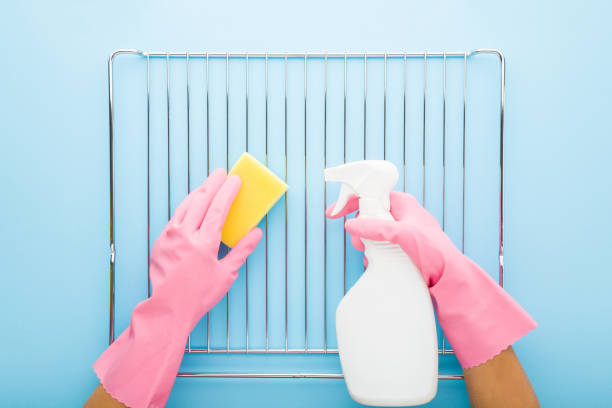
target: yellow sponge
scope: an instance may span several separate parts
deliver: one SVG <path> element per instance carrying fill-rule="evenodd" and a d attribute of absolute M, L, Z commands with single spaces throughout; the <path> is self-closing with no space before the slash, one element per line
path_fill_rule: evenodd
<path fill-rule="evenodd" d="M 230 171 L 228 175 L 238 175 L 242 182 L 241 187 L 230 209 L 222 231 L 222 242 L 231 248 L 235 245 L 251 230 L 255 227 L 272 207 L 282 196 L 288 188 L 287 184 L 266 167 L 257 161 L 254 157 L 247 153 L 243 153 Z"/>

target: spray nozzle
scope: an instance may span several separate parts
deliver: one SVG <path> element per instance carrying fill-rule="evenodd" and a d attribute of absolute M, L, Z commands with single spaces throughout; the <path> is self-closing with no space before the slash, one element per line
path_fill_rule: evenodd
<path fill-rule="evenodd" d="M 352 194 L 357 195 L 360 199 L 360 208 L 362 212 L 364 211 L 373 213 L 380 212 L 388 212 L 390 208 L 389 194 L 395 185 L 399 176 L 397 169 L 393 163 L 383 160 L 366 160 L 348 163 L 325 169 L 324 175 L 326 181 L 337 182 L 341 182 L 342 184 L 336 204 L 331 215 L 336 215 L 344 208 Z"/>

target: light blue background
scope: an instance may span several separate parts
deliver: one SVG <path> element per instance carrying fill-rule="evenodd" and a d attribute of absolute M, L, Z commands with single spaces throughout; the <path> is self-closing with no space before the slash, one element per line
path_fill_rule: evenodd
<path fill-rule="evenodd" d="M 108 136 L 106 58 L 115 48 L 132 47 L 148 50 L 380 50 L 466 50 L 483 47 L 500 48 L 507 56 L 506 175 L 506 289 L 539 321 L 539 328 L 516 345 L 516 350 L 544 406 L 605 406 L 612 397 L 609 385 L 610 354 L 605 351 L 612 331 L 609 304 L 605 301 L 611 281 L 609 261 L 612 196 L 609 159 L 612 143 L 606 120 L 611 108 L 608 47 L 610 6 L 603 2 L 572 6 L 549 2 L 510 2 L 496 5 L 485 2 L 386 2 L 232 3 L 199 4 L 193 1 L 168 3 L 110 2 L 26 3 L 3 5 L 1 34 L 4 59 L 0 67 L 2 76 L 0 168 L 3 189 L 0 210 L 6 217 L 0 227 L 2 266 L 2 316 L 0 397 L 7 406 L 79 406 L 98 382 L 90 367 L 106 346 L 108 295 Z M 170 400 L 171 406 L 349 406 L 353 404 L 341 382 L 178 380 Z M 467 400 L 462 382 L 442 383 L 435 406 L 467 406 Z"/>

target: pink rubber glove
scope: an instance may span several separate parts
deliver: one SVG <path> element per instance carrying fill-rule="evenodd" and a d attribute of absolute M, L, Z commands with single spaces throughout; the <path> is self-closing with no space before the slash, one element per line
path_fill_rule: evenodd
<path fill-rule="evenodd" d="M 230 207 L 242 183 L 237 175 L 229 177 L 220 169 L 213 172 L 203 185 L 189 194 L 176 210 L 174 215 L 154 244 L 151 255 L 150 275 L 153 292 L 150 298 L 138 304 L 133 311 L 130 326 L 109 347 L 94 364 L 94 369 L 106 391 L 117 400 L 132 408 L 149 407 L 163 407 L 167 401 L 182 359 L 188 335 L 200 319 L 225 295 L 236 278 L 238 270 L 261 239 L 262 231 L 256 227 L 248 234 L 222 259 L 218 259 L 221 230 Z"/>
<path fill-rule="evenodd" d="M 436 219 L 428 212 L 409 194 L 393 191 L 390 196 L 391 212 L 396 221 L 361 218 L 355 218 L 347 221 L 345 226 L 356 249 L 363 251 L 364 246 L 361 239 L 387 241 L 400 245 L 419 269 L 430 290 L 440 324 L 455 352 L 461 366 L 465 369 L 479 365 L 494 357 L 536 326 L 536 322 L 481 268 L 457 249 L 449 238 L 441 229 Z M 336 217 L 341 217 L 358 209 L 358 200 L 355 196 Z M 334 203 L 326 210 L 326 215 L 330 216 Z"/>

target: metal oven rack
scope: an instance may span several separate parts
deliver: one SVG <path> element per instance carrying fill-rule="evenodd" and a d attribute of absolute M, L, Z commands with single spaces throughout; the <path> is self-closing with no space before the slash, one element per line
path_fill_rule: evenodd
<path fill-rule="evenodd" d="M 116 213 L 116 174 L 117 158 L 115 152 L 118 134 L 116 116 L 122 105 L 118 102 L 116 61 L 118 56 L 129 55 L 136 59 L 133 78 L 139 78 L 145 85 L 139 98 L 144 107 L 138 113 L 126 113 L 146 125 L 138 127 L 146 139 L 146 151 L 136 155 L 146 155 L 146 176 L 140 181 L 146 184 L 146 235 L 146 265 L 148 265 L 151 244 L 155 237 L 152 231 L 152 166 L 151 149 L 154 121 L 165 126 L 167 169 L 167 200 L 164 211 L 169 219 L 172 211 L 172 197 L 171 186 L 178 175 L 171 171 L 171 139 L 184 136 L 186 145 L 186 170 L 187 190 L 194 188 L 193 158 L 195 133 L 199 132 L 203 151 L 201 167 L 206 170 L 201 179 L 211 171 L 211 161 L 215 156 L 213 145 L 224 144 L 224 166 L 230 168 L 230 150 L 234 140 L 230 140 L 230 127 L 237 122 L 245 122 L 241 130 L 244 139 L 240 142 L 246 151 L 250 151 L 249 121 L 253 121 L 254 115 L 259 115 L 259 132 L 263 135 L 258 144 L 265 144 L 262 160 L 268 165 L 274 153 L 269 153 L 273 142 L 269 140 L 272 127 L 276 127 L 284 145 L 277 149 L 279 172 L 287 181 L 291 159 L 287 149 L 297 143 L 303 151 L 301 181 L 292 185 L 290 191 L 304 188 L 297 200 L 302 201 L 303 213 L 298 217 L 293 214 L 288 215 L 288 192 L 281 201 L 282 209 L 276 213 L 276 223 L 284 232 L 278 242 L 285 272 L 274 275 L 281 278 L 280 291 L 284 288 L 284 320 L 281 312 L 280 324 L 284 326 L 284 340 L 273 342 L 269 334 L 271 286 L 278 286 L 269 275 L 269 260 L 278 253 L 277 245 L 268 243 L 269 225 L 267 216 L 262 225 L 266 233 L 262 248 L 264 261 L 250 267 L 248 261 L 241 274 L 245 274 L 244 289 L 244 331 L 238 347 L 230 343 L 230 296 L 235 296 L 231 290 L 223 304 L 214 309 L 223 308 L 216 313 L 225 314 L 224 346 L 212 345 L 210 312 L 194 330 L 202 330 L 200 344 L 192 342 L 193 333 L 189 338 L 185 352 L 191 354 L 302 355 L 317 354 L 337 359 L 338 351 L 331 340 L 334 336 L 332 322 L 328 322 L 339 298 L 329 300 L 328 285 L 331 274 L 343 273 L 341 288 L 344 292 L 348 289 L 347 270 L 347 237 L 345 233 L 333 237 L 338 242 L 335 250 L 328 249 L 329 221 L 323 220 L 322 252 L 311 253 L 308 234 L 311 210 L 308 197 L 315 196 L 323 199 L 317 204 L 320 215 L 335 196 L 327 191 L 329 187 L 322 183 L 312 187 L 307 177 L 314 177 L 307 167 L 311 156 L 308 142 L 311 137 L 322 137 L 318 152 L 314 154 L 322 167 L 333 164 L 328 159 L 328 146 L 332 141 L 343 145 L 340 162 L 357 159 L 347 154 L 348 137 L 363 143 L 362 150 L 363 158 L 388 158 L 393 155 L 402 175 L 399 187 L 406 192 L 411 183 L 408 173 L 411 168 L 407 158 L 407 140 L 419 139 L 421 151 L 413 157 L 420 157 L 419 169 L 420 187 L 412 186 L 413 193 L 419 192 L 424 206 L 431 181 L 428 177 L 430 155 L 428 150 L 430 133 L 433 125 L 440 136 L 441 156 L 436 164 L 441 181 L 441 206 L 437 214 L 443 228 L 448 224 L 449 205 L 453 205 L 460 225 L 456 230 L 455 243 L 465 251 L 466 217 L 466 158 L 466 139 L 469 144 L 470 130 L 466 123 L 469 93 L 468 75 L 471 61 L 480 55 L 491 55 L 500 61 L 494 69 L 496 100 L 494 110 L 487 110 L 487 121 L 494 121 L 497 128 L 486 137 L 497 139 L 494 174 L 496 179 L 496 202 L 487 206 L 495 205 L 498 223 L 495 227 L 498 241 L 496 259 L 499 269 L 499 284 L 503 286 L 504 271 L 503 250 L 504 199 L 503 194 L 504 175 L 503 169 L 505 79 L 505 61 L 501 52 L 493 49 L 479 49 L 468 52 L 418 52 L 356 53 L 258 53 L 210 52 L 145 52 L 128 49 L 114 51 L 108 60 L 110 169 L 110 313 L 109 342 L 115 339 L 116 314 L 116 274 L 125 272 L 117 269 L 117 261 L 122 249 L 116 240 L 116 229 L 121 226 Z M 249 311 L 252 306 L 249 299 L 249 272 L 265 276 L 265 319 L 259 320 L 261 334 L 265 329 L 265 342 L 255 346 L 249 344 L 249 334 L 253 329 L 253 321 L 249 329 Z M 211 372 L 180 372 L 180 377 L 257 378 L 344 378 L 340 372 L 261 372 L 215 371 Z M 290 345 L 288 327 L 293 319 L 288 317 L 288 305 L 291 301 L 289 278 L 302 281 L 303 322 L 302 348 Z M 320 318 L 313 323 L 308 315 L 313 299 L 308 293 L 309 261 L 321 266 L 322 295 L 315 301 L 322 301 Z M 448 139 L 451 132 L 456 140 L 458 158 L 452 171 L 459 181 L 456 186 L 454 204 L 450 203 L 446 176 L 452 172 L 447 167 Z M 296 239 L 304 241 L 302 259 L 296 259 L 298 273 L 289 272 L 295 259 L 288 254 L 293 222 L 304 225 Z M 180 120 L 171 105 L 175 104 L 174 89 L 177 85 L 170 72 L 177 69 L 185 70 L 180 80 L 182 91 L 180 106 Z M 296 132 L 289 129 L 294 113 L 289 112 L 290 99 L 300 106 L 294 110 L 303 116 L 300 123 L 301 138 L 295 139 Z M 429 117 L 431 82 L 437 82 L 436 92 L 441 111 L 436 118 Z M 454 73 L 455 102 L 451 104 L 447 97 L 447 68 L 452 64 Z M 322 344 L 315 347 L 309 343 L 309 330 L 314 325 L 321 325 Z M 371 132 L 367 123 L 374 108 L 382 118 L 382 130 Z M 407 105 L 418 107 L 420 129 L 415 132 L 408 126 L 414 116 L 408 114 Z M 353 118 L 347 116 L 347 103 L 353 112 L 362 111 L 361 123 L 357 133 L 351 125 Z M 166 83 L 158 86 L 158 99 L 153 97 L 153 66 L 161 73 L 158 79 Z M 366 145 L 375 139 L 383 149 L 369 157 Z M 415 67 L 421 72 L 418 84 L 412 84 L 407 72 Z M 343 271 L 332 270 L 328 265 L 332 257 L 340 258 Z M 442 334 L 439 355 L 453 354 Z M 256 101 L 250 100 L 249 93 L 255 80 L 260 90 Z M 184 128 L 177 137 L 171 121 L 184 120 Z M 358 76 L 362 76 L 358 85 L 346 74 L 360 66 Z M 214 63 L 224 69 L 225 77 L 211 75 Z M 296 100 L 290 88 L 302 82 L 304 87 Z M 229 114 L 235 111 L 236 98 L 244 111 L 235 119 Z M 334 86 L 336 108 L 331 110 L 331 81 L 335 81 Z M 319 80 L 317 95 L 309 94 L 309 85 Z M 212 122 L 225 122 L 225 132 L 213 129 Z M 374 81 L 378 83 L 374 102 L 368 92 Z M 461 379 L 461 374 L 440 374 L 440 379 Z M 220 91 L 221 99 L 213 97 L 213 84 L 225 89 Z M 349 95 L 355 87 L 359 88 L 359 107 L 355 106 L 355 95 Z M 240 80 L 230 73 L 236 64 L 240 65 Z M 240 92 L 234 92 L 232 86 L 235 81 L 242 82 Z M 258 66 L 259 74 L 249 74 L 249 66 Z M 316 115 L 317 130 L 311 130 L 312 115 Z M 270 106 L 274 97 L 278 112 L 272 114 Z M 199 67 L 197 82 L 191 68 L 195 65 Z M 193 124 L 195 116 L 201 116 L 197 131 Z M 449 130 L 451 109 L 455 118 L 452 122 L 453 132 Z M 276 81 L 276 96 L 272 97 L 272 81 Z M 435 64 L 437 71 L 436 76 L 427 68 Z M 391 131 L 391 119 L 400 124 Z M 143 281 L 149 274 L 144 269 L 141 274 Z M 335 131 L 330 130 L 332 119 L 336 123 Z M 197 110 L 194 100 L 197 93 L 199 100 Z M 390 134 L 393 130 L 397 137 L 392 141 Z M 213 104 L 221 105 L 218 110 L 213 110 Z M 254 110 L 253 105 L 260 104 L 260 110 Z M 399 110 L 394 111 L 392 104 L 399 105 Z M 179 69 L 173 66 L 176 61 L 180 62 Z M 318 70 L 318 76 L 311 74 L 312 70 Z M 150 296 L 150 286 L 147 280 L 147 291 Z M 394 76 L 389 73 L 390 67 L 394 69 Z M 274 65 L 273 78 L 269 73 Z M 475 82 L 480 71 L 476 69 Z M 291 73 L 300 68 L 298 75 Z M 332 76 L 332 63 L 336 74 Z M 323 106 L 311 108 L 316 103 Z M 338 223 L 336 230 L 343 227 Z"/>

